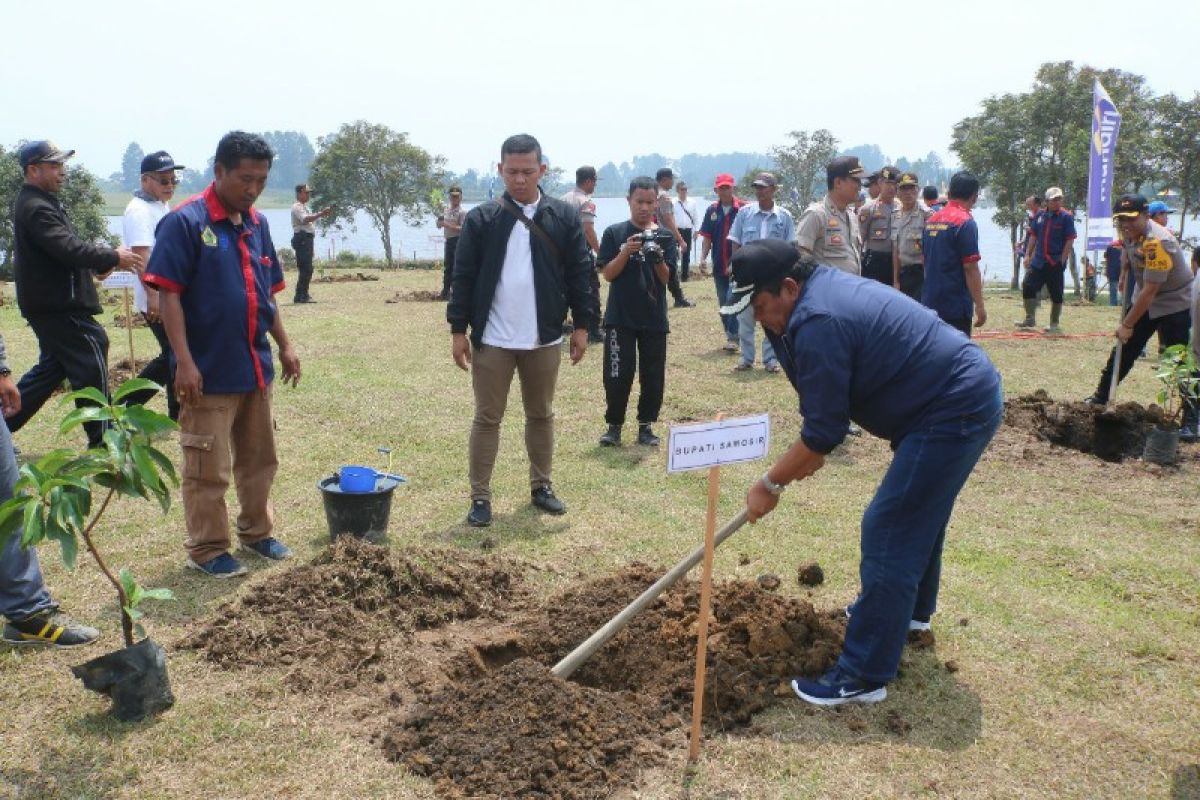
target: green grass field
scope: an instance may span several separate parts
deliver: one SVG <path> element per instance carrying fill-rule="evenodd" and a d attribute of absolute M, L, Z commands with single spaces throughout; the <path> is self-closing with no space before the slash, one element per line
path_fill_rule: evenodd
<path fill-rule="evenodd" d="M 627 798 L 1102 798 L 1197 797 L 1200 765 L 1200 462 L 1191 456 L 1179 471 L 1111 463 L 1055 448 L 1005 426 L 961 495 L 947 540 L 936 652 L 912 654 L 886 702 L 875 707 L 819 712 L 787 699 L 742 731 L 711 734 L 697 773 L 685 782 L 683 758 L 647 773 Z M 112 593 L 89 561 L 66 574 L 53 548 L 41 551 L 46 578 L 65 610 L 104 629 L 101 643 L 80 652 L 0 652 L 0 798 L 428 798 L 432 786 L 388 762 L 335 701 L 287 691 L 277 670 L 226 672 L 173 645 L 222 603 L 280 567 L 256 564 L 245 583 L 214 582 L 184 569 L 182 512 L 121 500 L 101 537 L 112 565 L 132 567 L 146 585 L 171 587 L 179 599 L 149 606 L 147 628 L 168 650 L 177 706 L 156 720 L 128 726 L 105 717 L 106 701 L 83 690 L 67 668 L 121 645 Z M 375 448 L 389 445 L 410 484 L 395 498 L 390 531 L 393 543 L 454 545 L 476 553 L 483 535 L 466 527 L 466 441 L 472 409 L 469 376 L 453 367 L 442 303 L 383 303 L 398 291 L 439 288 L 437 272 L 383 273 L 381 282 L 314 285 L 315 306 L 283 306 L 286 324 L 303 360 L 303 383 L 275 393 L 281 470 L 274 489 L 279 535 L 306 560 L 326 546 L 328 535 L 316 482 L 344 463 L 382 464 Z M 562 367 L 557 398 L 556 488 L 571 509 L 562 519 L 530 514 L 518 395 L 511 400 L 494 481 L 495 551 L 552 568 L 544 582 L 548 592 L 575 574 L 610 570 L 635 559 L 669 567 L 703 537 L 704 474 L 666 475 L 662 450 L 600 450 L 603 401 L 598 348 L 576 367 Z M 780 574 L 789 593 L 796 564 L 818 560 L 828 578 L 810 597 L 818 608 L 840 608 L 856 594 L 858 521 L 890 457 L 886 442 L 865 437 L 848 441 L 815 477 L 788 490 L 774 515 L 733 537 L 716 555 L 717 578 Z M 672 311 L 663 429 L 673 420 L 770 411 L 779 453 L 799 432 L 795 395 L 782 376 L 731 372 L 734 359 L 722 352 L 711 282 L 686 284 L 698 307 Z M 1093 389 L 1109 339 L 987 340 L 1010 397 L 1043 387 L 1058 399 L 1081 399 Z M 37 359 L 36 343 L 11 302 L 0 308 L 0 326 L 18 376 Z M 764 463 L 724 469 L 719 518 L 731 518 Z M 15 439 L 28 458 L 59 444 L 51 404 Z M 1067 306 L 1063 323 L 1069 333 L 1110 330 L 1115 318 L 1109 308 Z M 1010 329 L 1021 308 L 1018 297 L 989 296 L 990 329 Z M 1140 361 L 1119 396 L 1148 403 L 1154 392 L 1151 368 Z M 127 355 L 123 330 L 110 328 L 112 362 Z M 151 352 L 150 332 L 137 330 L 138 354 Z M 911 723 L 907 732 L 887 723 L 896 714 Z"/>

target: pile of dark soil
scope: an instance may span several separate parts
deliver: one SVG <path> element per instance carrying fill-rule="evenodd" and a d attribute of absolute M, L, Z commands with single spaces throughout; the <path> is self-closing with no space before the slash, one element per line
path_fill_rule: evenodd
<path fill-rule="evenodd" d="M 415 290 L 405 293 L 397 292 L 393 297 L 384 302 L 390 303 L 405 302 L 411 301 L 414 302 L 445 302 L 439 291 L 427 290 Z"/>
<path fill-rule="evenodd" d="M 128 325 L 135 328 L 148 327 L 144 316 L 138 311 L 131 307 L 130 313 L 127 318 L 123 310 L 119 310 L 112 315 L 112 326 L 124 329 L 123 328 L 127 327 L 127 319 Z"/>
<path fill-rule="evenodd" d="M 844 615 L 819 615 L 807 601 L 776 595 L 753 582 L 735 581 L 714 584 L 709 633 L 705 712 L 708 723 L 719 727 L 748 724 L 751 716 L 774 702 L 777 691 L 790 676 L 822 674 L 837 658 L 844 633 Z M 684 579 L 635 619 L 572 676 L 579 683 L 615 692 L 634 692 L 644 695 L 644 703 L 665 712 L 688 712 L 692 699 L 700 583 Z M 549 611 L 527 638 L 531 654 L 548 664 L 556 663 L 661 576 L 661 572 L 644 565 L 632 565 L 616 573 L 568 590 L 548 603 Z"/>
<path fill-rule="evenodd" d="M 634 698 L 588 688 L 552 676 L 547 666 L 522 658 L 471 684 L 449 688 L 425 703 L 416 705 L 382 741 L 386 756 L 403 763 L 415 773 L 433 778 L 439 794 L 450 797 L 493 798 L 601 798 L 635 781 L 639 770 L 663 762 L 666 749 L 664 735 L 673 725 L 648 719 Z"/>
<path fill-rule="evenodd" d="M 129 358 L 123 358 L 109 366 L 109 391 L 113 391 L 125 381 L 137 376 L 148 361 L 146 360 L 138 360 L 131 364 Z"/>
<path fill-rule="evenodd" d="M 359 272 L 355 273 L 329 273 L 312 279 L 312 283 L 336 283 L 347 282 L 376 281 L 380 280 L 380 276 Z"/>
<path fill-rule="evenodd" d="M 1095 455 L 1103 460 L 1116 462 L 1141 456 L 1147 433 L 1152 426 L 1162 421 L 1162 411 L 1156 405 L 1146 408 L 1134 402 L 1121 403 L 1107 413 L 1104 408 L 1080 402 L 1067 403 L 1052 400 L 1043 389 L 1005 402 L 1005 418 L 1006 425 L 1030 432 L 1042 440 L 1064 447 Z"/>
<path fill-rule="evenodd" d="M 635 783 L 640 770 L 660 763 L 671 744 L 680 745 L 692 701 L 699 584 L 683 580 L 643 612 L 567 680 L 553 678 L 549 669 L 662 575 L 661 570 L 638 564 L 574 585 L 535 606 L 521 579 L 520 568 L 494 557 L 470 557 L 459 551 L 393 551 L 343 538 L 324 556 L 262 582 L 184 642 L 220 666 L 287 665 L 292 686 L 354 690 L 329 697 L 381 745 L 387 757 L 433 779 L 441 796 L 598 798 Z M 836 660 L 844 631 L 844 614 L 816 612 L 808 601 L 776 595 L 750 580 L 715 584 L 709 637 L 705 719 L 709 730 L 739 726 L 789 692 L 789 676 L 820 674 Z"/>
<path fill-rule="evenodd" d="M 213 620 L 181 642 L 182 647 L 200 650 L 207 659 L 222 666 L 288 666 L 288 683 L 303 689 L 331 682 L 350 688 L 383 657 L 385 646 L 407 631 L 441 626 L 451 621 L 497 614 L 520 582 L 520 575 L 499 559 L 484 560 L 448 550 L 391 550 L 345 536 L 314 561 L 276 575 L 253 587 L 243 598 L 218 609 Z"/>

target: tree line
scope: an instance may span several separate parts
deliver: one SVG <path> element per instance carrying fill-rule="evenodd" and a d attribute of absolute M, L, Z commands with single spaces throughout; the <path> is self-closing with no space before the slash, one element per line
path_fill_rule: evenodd
<path fill-rule="evenodd" d="M 951 148 L 964 167 L 979 176 L 994 207 L 993 220 L 1009 230 L 1014 249 L 1013 286 L 1019 277 L 1015 252 L 1025 218 L 1025 198 L 1040 195 L 1050 186 L 1062 187 L 1069 205 L 1086 210 L 1094 81 L 1100 79 L 1122 116 L 1115 153 L 1113 193 L 1140 192 L 1151 197 L 1162 191 L 1181 210 L 1184 222 L 1200 208 L 1200 92 L 1187 99 L 1171 94 L 1154 96 L 1144 76 L 1115 69 L 1100 70 L 1066 61 L 1044 63 L 1037 71 L 1029 91 L 990 96 L 981 102 L 980 112 L 955 124 Z"/>

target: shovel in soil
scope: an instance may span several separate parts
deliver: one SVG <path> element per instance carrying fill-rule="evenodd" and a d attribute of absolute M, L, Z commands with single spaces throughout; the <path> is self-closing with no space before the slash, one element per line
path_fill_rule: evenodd
<path fill-rule="evenodd" d="M 1125 426 L 1121 418 L 1115 410 L 1115 397 L 1118 384 L 1123 344 L 1118 337 L 1113 354 L 1113 361 L 1107 402 L 1103 411 L 1095 415 L 1093 435 L 1093 454 L 1106 461 L 1120 461 L 1124 455 L 1124 446 Z M 1130 306 L 1133 280 L 1131 274 L 1127 279 L 1121 307 L 1122 319 Z"/>
<path fill-rule="evenodd" d="M 705 546 L 701 544 L 621 611 L 553 667 L 551 673 L 557 677 L 566 679 L 631 621 L 638 614 L 645 609 L 703 559 Z M 749 512 L 744 508 L 714 535 L 714 548 L 727 539 L 747 522 Z"/>

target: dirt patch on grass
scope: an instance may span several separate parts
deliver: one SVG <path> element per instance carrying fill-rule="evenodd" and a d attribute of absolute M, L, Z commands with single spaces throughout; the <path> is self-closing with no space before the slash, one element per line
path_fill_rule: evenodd
<path fill-rule="evenodd" d="M 1145 407 L 1133 402 L 1120 403 L 1108 413 L 1102 407 L 1080 402 L 1056 402 L 1042 389 L 1005 402 L 1005 423 L 1053 444 L 1094 455 L 1106 461 L 1120 461 L 1141 456 L 1148 430 L 1163 419 L 1161 410 L 1156 406 Z"/>
<path fill-rule="evenodd" d="M 659 764 L 670 746 L 682 744 L 692 698 L 699 585 L 683 580 L 630 623 L 568 680 L 553 678 L 549 669 L 631 601 L 663 573 L 640 563 L 570 587 L 538 603 L 524 590 L 519 567 L 491 556 L 469 557 L 459 551 L 392 551 L 351 540 L 341 542 L 324 556 L 266 580 L 184 642 L 221 666 L 285 664 L 291 686 L 347 689 L 329 700 L 379 743 L 387 757 L 433 779 L 441 796 L 605 798 L 617 787 L 634 785 L 641 770 Z M 808 602 L 766 591 L 753 581 L 729 581 L 714 585 L 704 717 L 710 730 L 746 725 L 754 714 L 787 696 L 790 675 L 818 675 L 835 662 L 846 625 L 842 613 L 818 613 Z"/>
<path fill-rule="evenodd" d="M 334 283 L 355 282 L 380 281 L 380 276 L 361 272 L 355 273 L 338 273 L 326 274 L 312 279 L 312 283 Z"/>
<path fill-rule="evenodd" d="M 483 560 L 448 550 L 391 550 L 345 537 L 311 562 L 275 575 L 252 588 L 243 598 L 219 608 L 211 621 L 179 643 L 182 647 L 199 650 L 208 660 L 225 667 L 280 666 L 288 668 L 287 683 L 301 689 L 333 685 L 349 688 L 374 671 L 388 647 L 404 634 L 423 628 L 434 628 L 455 620 L 497 615 L 521 583 L 518 571 L 498 559 Z"/>
<path fill-rule="evenodd" d="M 391 297 L 384 301 L 387 303 L 414 302 L 445 302 L 445 298 L 437 291 L 429 290 L 416 290 L 408 292 L 397 292 Z"/>

